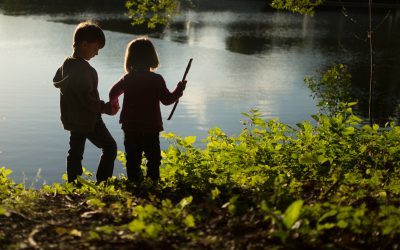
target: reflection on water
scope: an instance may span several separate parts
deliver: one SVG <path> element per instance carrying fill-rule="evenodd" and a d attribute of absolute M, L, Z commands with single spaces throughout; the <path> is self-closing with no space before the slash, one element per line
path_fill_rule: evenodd
<path fill-rule="evenodd" d="M 359 22 L 356 26 L 337 11 L 322 11 L 312 17 L 262 11 L 244 12 L 223 10 L 218 12 L 204 11 L 188 11 L 177 17 L 169 28 L 151 35 L 160 56 L 161 66 L 158 71 L 166 78 L 169 88 L 173 88 L 182 75 L 189 58 L 195 58 L 188 77 L 189 83 L 171 122 L 165 120 L 172 107 L 162 107 L 166 131 L 185 135 L 195 135 L 200 139 L 205 138 L 209 129 L 216 126 L 220 127 L 229 134 L 240 133 L 242 117 L 240 113 L 256 107 L 265 113 L 267 119 L 278 118 L 282 121 L 293 124 L 309 118 L 316 110 L 315 103 L 303 82 L 304 76 L 320 72 L 333 63 L 348 63 L 354 79 L 354 98 L 360 101 L 358 111 L 363 117 L 367 112 L 368 80 L 368 62 L 367 43 L 362 38 L 365 34 L 366 13 L 356 12 L 352 13 Z M 102 98 L 106 100 L 109 87 L 123 74 L 123 56 L 126 44 L 135 36 L 130 28 L 128 19 L 114 10 L 104 12 L 104 8 L 85 12 L 70 10 L 61 13 L 45 11 L 35 15 L 12 16 L 0 14 L 0 163 L 15 170 L 15 178 L 20 180 L 21 172 L 25 172 L 27 176 L 33 176 L 39 167 L 43 169 L 43 178 L 49 182 L 58 181 L 65 168 L 64 158 L 67 150 L 68 134 L 61 129 L 58 106 L 58 92 L 50 83 L 54 72 L 65 56 L 71 55 L 71 36 L 77 22 L 84 19 L 96 19 L 106 30 L 106 47 L 90 62 L 98 71 L 100 82 L 99 91 Z M 394 11 L 375 33 L 376 62 L 375 107 L 377 118 L 396 115 L 400 91 L 397 83 L 399 74 L 399 17 Z M 95 170 L 100 152 L 88 142 L 84 163 L 91 171 Z M 123 149 L 122 133 L 116 118 L 104 116 L 105 122 L 116 139 L 120 149 Z M 116 173 L 124 172 L 121 165 L 116 163 Z M 6 2 L 16 4 L 20 1 L 1 1 L 0 8 Z M 376 13 L 376 19 L 383 17 L 386 13 Z M 162 148 L 168 147 L 167 141 L 162 141 Z M 253 1 L 254 7 L 264 3 Z M 3 13 L 10 14 L 10 9 L 3 9 Z"/>

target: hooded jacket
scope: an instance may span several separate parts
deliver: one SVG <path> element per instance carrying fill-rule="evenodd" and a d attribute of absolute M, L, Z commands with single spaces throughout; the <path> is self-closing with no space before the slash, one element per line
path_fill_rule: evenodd
<path fill-rule="evenodd" d="M 68 57 L 57 71 L 53 79 L 54 86 L 60 90 L 60 103 L 61 119 L 64 129 L 70 131 L 86 133 L 93 131 L 95 127 L 96 120 L 101 118 L 101 113 L 105 111 L 106 105 L 100 99 L 97 87 L 98 87 L 98 78 L 96 70 L 86 61 L 81 58 Z"/>

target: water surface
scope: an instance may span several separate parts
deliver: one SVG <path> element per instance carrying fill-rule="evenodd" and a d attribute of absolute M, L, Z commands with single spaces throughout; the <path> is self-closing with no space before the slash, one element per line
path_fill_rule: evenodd
<path fill-rule="evenodd" d="M 310 96 L 310 92 L 303 82 L 304 76 L 315 74 L 335 62 L 352 63 L 357 98 L 364 98 L 367 63 L 366 41 L 354 40 L 354 35 L 363 29 L 352 27 L 344 16 L 335 11 L 324 12 L 313 17 L 294 15 L 275 12 L 238 12 L 224 10 L 217 12 L 210 11 L 186 12 L 175 21 L 170 28 L 159 34 L 153 34 L 152 39 L 159 54 L 161 65 L 157 72 L 163 75 L 171 90 L 180 79 L 190 57 L 195 59 L 188 77 L 188 86 L 171 122 L 166 119 L 172 107 L 162 107 L 165 131 L 176 133 L 183 136 L 194 135 L 198 137 L 197 146 L 202 146 L 201 140 L 207 136 L 207 131 L 213 127 L 220 127 L 229 135 L 240 133 L 242 127 L 240 120 L 245 118 L 240 114 L 255 107 L 264 113 L 266 119 L 277 118 L 284 122 L 291 124 L 310 119 L 310 115 L 317 112 L 316 103 Z M 54 73 L 65 57 L 70 55 L 72 35 L 77 21 L 92 18 L 105 25 L 113 23 L 126 23 L 125 19 L 114 13 L 87 13 L 66 14 L 14 15 L 0 14 L 0 164 L 14 170 L 13 178 L 21 182 L 24 172 L 30 183 L 40 167 L 42 171 L 42 179 L 49 183 L 59 180 L 65 169 L 65 158 L 68 147 L 68 133 L 62 129 L 59 117 L 58 92 L 51 83 Z M 126 44 L 138 35 L 110 30 L 105 30 L 106 46 L 90 63 L 99 73 L 99 91 L 102 99 L 107 99 L 109 87 L 123 75 L 123 58 Z M 393 42 L 398 40 L 398 35 L 394 36 L 392 30 L 398 27 L 398 17 L 393 15 L 390 25 L 382 26 L 387 35 L 379 39 L 377 45 L 385 44 L 387 49 L 376 53 L 386 59 L 377 66 L 386 65 L 390 62 L 391 67 L 384 67 L 384 82 L 385 86 L 380 93 L 392 93 L 390 97 L 382 98 L 393 102 L 382 106 L 392 108 L 381 112 L 392 113 L 398 96 L 398 46 Z M 96 170 L 100 151 L 88 141 L 84 157 L 84 166 L 92 171 Z M 123 138 L 117 117 L 104 116 L 105 122 L 117 141 L 119 149 L 123 151 Z M 123 173 L 122 165 L 116 161 L 115 174 Z M 365 106 L 361 105 L 359 111 L 361 116 L 365 115 Z M 168 142 L 162 139 L 162 148 L 168 148 Z M 366 15 L 358 14 L 362 18 Z"/>

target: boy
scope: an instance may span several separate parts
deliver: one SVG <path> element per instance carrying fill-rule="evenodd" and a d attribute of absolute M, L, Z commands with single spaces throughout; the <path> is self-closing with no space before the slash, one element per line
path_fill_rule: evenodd
<path fill-rule="evenodd" d="M 114 162 L 117 152 L 117 146 L 115 141 L 106 127 L 101 117 L 101 112 L 110 115 L 114 115 L 118 112 L 118 107 L 111 107 L 109 102 L 105 103 L 100 100 L 98 89 L 98 78 L 96 70 L 87 62 L 92 58 L 97 55 L 99 50 L 105 46 L 105 37 L 103 32 L 98 25 L 89 21 L 81 23 L 76 27 L 73 38 L 73 55 L 66 58 L 63 64 L 57 71 L 53 80 L 55 87 L 60 89 L 60 103 L 61 119 L 64 129 L 70 131 L 70 139 L 69 143 L 70 147 L 67 158 L 67 168 L 68 182 L 74 182 L 78 176 L 82 174 L 82 162 L 86 138 L 90 141 L 97 147 L 102 149 L 102 153 L 96 175 L 97 183 L 106 180 L 113 175 Z"/>

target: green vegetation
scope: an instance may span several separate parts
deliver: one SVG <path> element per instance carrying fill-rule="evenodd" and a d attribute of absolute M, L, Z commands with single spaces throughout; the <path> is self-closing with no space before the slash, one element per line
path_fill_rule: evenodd
<path fill-rule="evenodd" d="M 88 172 L 79 181 L 80 185 L 62 184 L 47 185 L 38 190 L 27 189 L 9 179 L 10 169 L 0 168 L 0 249 L 18 249 L 26 247 L 68 249 L 91 246 L 106 249 L 114 247 L 120 249 L 137 248 L 238 249 L 272 248 L 279 249 L 298 248 L 339 249 L 397 249 L 400 235 L 400 127 L 389 124 L 385 127 L 362 125 L 361 120 L 353 115 L 350 105 L 341 103 L 343 112 L 328 117 L 322 114 L 313 116 L 315 122 L 302 122 L 294 128 L 274 120 L 264 121 L 261 114 L 256 110 L 244 115 L 248 118 L 241 133 L 237 136 L 228 136 L 219 128 L 211 129 L 203 149 L 194 147 L 195 137 L 182 138 L 169 132 L 162 136 L 171 142 L 170 148 L 163 152 L 163 166 L 161 170 L 161 181 L 157 186 L 147 181 L 139 187 L 128 184 L 124 176 L 112 179 L 107 185 L 94 185 Z M 124 153 L 117 157 L 124 163 Z"/>
<path fill-rule="evenodd" d="M 335 64 L 329 68 L 322 74 L 322 78 L 319 80 L 315 79 L 315 77 L 306 77 L 304 81 L 311 91 L 313 98 L 318 100 L 317 106 L 318 106 L 321 112 L 329 116 L 336 114 L 343 111 L 342 108 L 346 106 L 345 103 L 349 103 L 354 100 L 351 94 L 352 87 L 351 78 L 351 74 L 350 74 L 347 66 L 342 64 Z"/>
<path fill-rule="evenodd" d="M 291 11 L 295 13 L 313 15 L 315 7 L 317 7 L 323 4 L 324 4 L 325 0 L 272 0 L 271 6 L 276 9 L 283 10 Z"/>
<path fill-rule="evenodd" d="M 127 9 L 127 16 L 130 17 L 132 21 L 132 25 L 138 25 L 147 24 L 147 28 L 154 28 L 158 25 L 167 25 L 172 16 L 177 13 L 180 5 L 180 0 L 163 0 L 159 1 L 147 0 L 128 0 L 125 5 Z"/>

